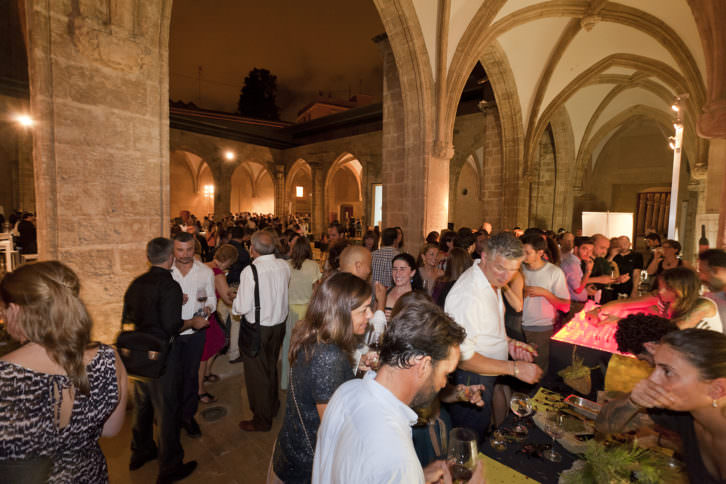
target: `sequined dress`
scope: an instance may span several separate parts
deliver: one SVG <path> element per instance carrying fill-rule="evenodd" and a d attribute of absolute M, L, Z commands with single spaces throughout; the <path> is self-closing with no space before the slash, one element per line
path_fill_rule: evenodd
<path fill-rule="evenodd" d="M 341 348 L 334 344 L 317 344 L 312 348 L 310 360 L 306 360 L 303 351 L 299 353 L 292 367 L 290 382 L 291 386 L 288 390 L 285 417 L 274 449 L 273 462 L 274 470 L 278 477 L 287 484 L 307 483 L 311 481 L 313 456 L 320 419 L 317 410 L 316 404 L 327 403 L 340 385 L 354 377 L 349 357 Z M 298 414 L 293 396 L 293 391 L 300 413 Z M 305 429 L 300 423 L 304 421 Z"/>
<path fill-rule="evenodd" d="M 22 459 L 34 456 L 48 457 L 54 462 L 49 483 L 103 483 L 109 481 L 106 461 L 98 443 L 104 424 L 118 404 L 119 395 L 114 352 L 110 346 L 100 345 L 97 353 L 86 368 L 91 391 L 87 396 L 75 391 L 75 399 L 69 423 L 61 429 L 58 422 L 63 396 L 61 389 L 70 387 L 71 383 L 67 376 L 40 373 L 6 361 L 0 361 L 0 459 Z"/>

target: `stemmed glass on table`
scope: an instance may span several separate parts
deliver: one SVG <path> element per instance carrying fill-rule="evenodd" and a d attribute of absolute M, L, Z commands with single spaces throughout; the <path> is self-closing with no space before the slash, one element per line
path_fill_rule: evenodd
<path fill-rule="evenodd" d="M 510 399 L 510 408 L 514 414 L 518 417 L 516 424 L 513 430 L 516 439 L 520 441 L 524 440 L 528 435 L 528 429 L 522 422 L 520 419 L 530 416 L 533 412 L 531 401 L 526 393 L 514 392 Z"/>
<path fill-rule="evenodd" d="M 562 457 L 559 453 L 554 450 L 554 446 L 556 439 L 561 438 L 564 433 L 564 425 L 565 415 L 557 411 L 547 411 L 544 427 L 545 432 L 552 437 L 552 447 L 541 454 L 545 459 L 551 462 L 560 462 Z"/>
<path fill-rule="evenodd" d="M 475 432 L 466 428 L 455 428 L 450 431 L 447 458 L 447 464 L 454 484 L 466 483 L 471 479 L 478 455 L 477 441 Z"/>

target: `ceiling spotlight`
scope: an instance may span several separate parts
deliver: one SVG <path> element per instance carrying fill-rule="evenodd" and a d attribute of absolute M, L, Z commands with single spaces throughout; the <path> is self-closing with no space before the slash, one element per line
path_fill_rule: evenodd
<path fill-rule="evenodd" d="M 235 154 L 233 151 L 229 150 L 227 150 L 224 155 L 227 160 L 230 161 L 234 160 L 235 158 Z"/>
<path fill-rule="evenodd" d="M 679 112 L 680 109 L 678 104 L 676 103 L 674 103 L 671 107 L 672 110 L 676 112 Z"/>
<path fill-rule="evenodd" d="M 34 122 L 34 120 L 28 115 L 17 115 L 16 120 L 21 126 L 28 127 L 33 126 Z"/>

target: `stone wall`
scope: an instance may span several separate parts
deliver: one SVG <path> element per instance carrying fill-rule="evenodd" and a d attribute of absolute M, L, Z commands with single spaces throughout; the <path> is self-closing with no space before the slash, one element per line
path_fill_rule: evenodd
<path fill-rule="evenodd" d="M 130 281 L 146 269 L 144 246 L 150 238 L 167 233 L 169 213 L 168 66 L 168 37 L 171 2 L 164 0 L 97 2 L 55 2 L 23 0 L 30 85 L 30 108 L 37 122 L 33 135 L 35 179 L 40 258 L 59 259 L 73 268 L 80 275 L 83 297 L 94 321 L 94 337 L 108 342 L 119 329 L 123 294 Z"/>

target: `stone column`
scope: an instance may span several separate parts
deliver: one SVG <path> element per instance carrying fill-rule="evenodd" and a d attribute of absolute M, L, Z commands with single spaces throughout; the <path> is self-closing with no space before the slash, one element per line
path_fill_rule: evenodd
<path fill-rule="evenodd" d="M 708 172 L 706 190 L 706 214 L 718 214 L 717 240 L 710 242 L 721 248 L 726 247 L 726 60 L 726 31 L 723 27 L 722 20 L 726 15 L 726 2 L 718 0 L 687 0 L 692 11 L 700 36 L 706 62 L 707 81 L 706 104 L 702 106 L 697 126 L 699 136 L 710 139 L 708 159 Z"/>
<path fill-rule="evenodd" d="M 309 162 L 312 175 L 312 227 L 311 229 L 315 237 L 320 237 L 326 226 L 324 214 L 324 205 L 325 207 L 324 192 L 325 175 L 323 163 L 317 162 Z"/>
<path fill-rule="evenodd" d="M 275 195 L 274 208 L 274 212 L 277 217 L 282 217 L 286 215 L 285 198 L 285 186 L 284 165 L 276 163 L 275 168 L 274 195 Z"/>
<path fill-rule="evenodd" d="M 150 238 L 169 234 L 169 210 L 168 43 L 171 0 L 115 0 L 111 2 L 61 2 L 42 0 L 23 0 L 22 5 L 28 55 L 31 113 L 38 120 L 32 135 L 40 259 L 59 259 L 73 268 L 80 276 L 83 298 L 94 321 L 94 338 L 109 342 L 118 330 L 124 292 L 132 278 L 146 270 L 145 245 Z"/>
<path fill-rule="evenodd" d="M 234 165 L 230 166 L 220 159 L 216 158 L 208 163 L 214 179 L 214 203 L 213 212 L 216 220 L 220 220 L 231 212 L 231 180 L 235 167 Z"/>
<path fill-rule="evenodd" d="M 414 92 L 417 88 L 410 78 L 412 74 L 408 71 L 404 78 L 400 78 L 395 57 L 387 38 L 383 36 L 376 38 L 383 60 L 383 82 L 382 159 L 381 178 L 383 185 L 383 227 L 400 226 L 405 234 L 405 251 L 413 253 L 417 252 L 427 232 L 445 227 L 448 220 L 449 162 L 454 149 L 449 142 L 441 143 L 434 148 L 430 119 L 424 119 L 433 112 L 434 105 L 414 107 L 409 101 L 416 97 L 432 101 L 431 92 Z M 402 85 L 406 85 L 408 90 L 405 103 Z"/>

